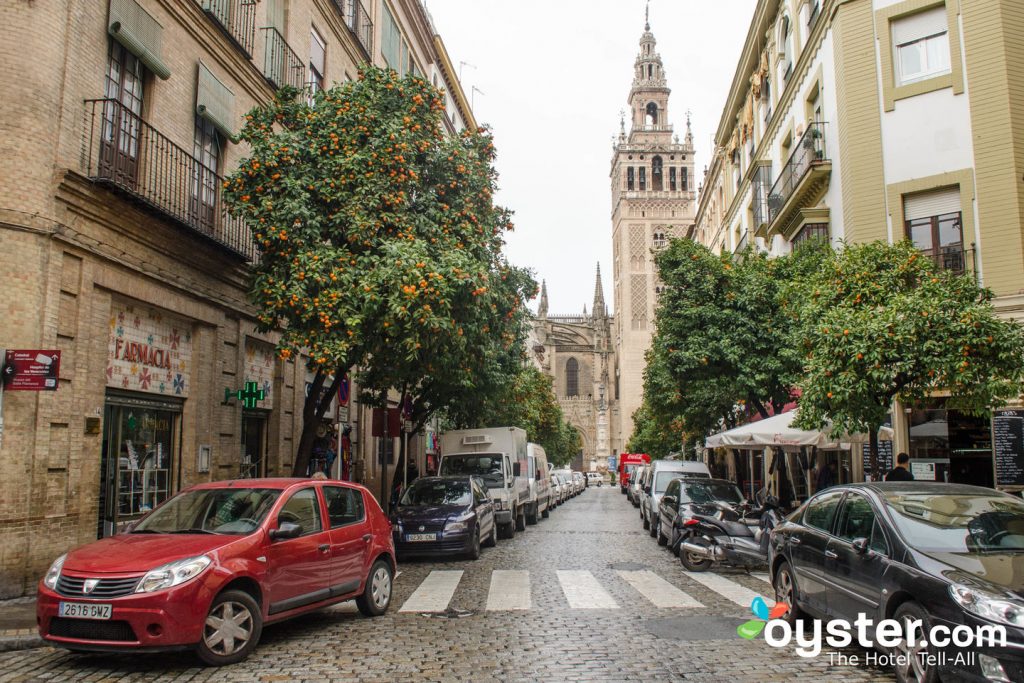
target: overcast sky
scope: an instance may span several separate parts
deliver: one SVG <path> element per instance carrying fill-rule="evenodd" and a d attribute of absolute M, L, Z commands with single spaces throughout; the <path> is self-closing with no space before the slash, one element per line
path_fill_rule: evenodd
<path fill-rule="evenodd" d="M 551 313 L 578 313 L 592 305 L 595 265 L 601 263 L 606 303 L 613 305 L 609 173 L 613 138 L 618 132 L 620 110 L 625 110 L 644 21 L 644 0 L 424 0 L 457 68 L 461 68 L 461 80 L 479 121 L 494 128 L 501 188 L 496 200 L 515 212 L 515 232 L 508 236 L 507 255 L 513 264 L 531 268 L 538 280 L 547 280 Z M 681 137 L 685 130 L 685 111 L 691 110 L 698 179 L 708 161 L 713 139 L 756 0 L 652 0 L 649 17 L 672 91 L 668 115 Z"/>

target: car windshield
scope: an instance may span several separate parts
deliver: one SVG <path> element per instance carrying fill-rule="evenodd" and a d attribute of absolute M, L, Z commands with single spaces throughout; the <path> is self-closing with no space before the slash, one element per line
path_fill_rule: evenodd
<path fill-rule="evenodd" d="M 657 473 L 655 476 L 653 489 L 654 493 L 659 494 L 664 493 L 671 481 L 680 477 L 682 473 L 677 471 L 663 471 Z"/>
<path fill-rule="evenodd" d="M 993 551 L 1024 551 L 1024 501 L 996 494 L 958 495 L 927 493 L 889 494 L 885 499 L 897 528 L 910 545 L 922 551 L 963 553 Z"/>
<path fill-rule="evenodd" d="M 130 533 L 211 533 L 231 535 L 246 535 L 257 529 L 280 494 L 280 490 L 274 489 L 240 488 L 216 488 L 184 491 L 172 498 L 138 523 Z"/>
<path fill-rule="evenodd" d="M 400 502 L 401 506 L 430 506 L 451 505 L 468 506 L 472 499 L 471 487 L 468 481 L 418 480 L 411 485 L 406 491 Z"/>
<path fill-rule="evenodd" d="M 698 482 L 687 482 L 683 484 L 680 496 L 681 502 L 689 502 L 699 504 L 707 504 L 719 501 L 734 504 L 743 503 L 743 497 L 739 489 L 733 484 L 729 482 L 700 481 Z"/>
<path fill-rule="evenodd" d="M 443 458 L 440 469 L 439 474 L 443 476 L 462 475 L 480 476 L 489 488 L 500 488 L 505 484 L 502 472 L 502 454 L 480 454 L 478 455 L 470 455 L 448 456 Z"/>

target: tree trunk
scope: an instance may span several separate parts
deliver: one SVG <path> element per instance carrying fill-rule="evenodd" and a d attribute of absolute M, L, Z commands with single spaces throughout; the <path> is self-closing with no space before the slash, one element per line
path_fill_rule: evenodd
<path fill-rule="evenodd" d="M 764 405 L 761 401 L 755 398 L 750 398 L 747 402 L 755 408 L 762 419 L 767 419 L 771 416 Z"/>
<path fill-rule="evenodd" d="M 321 370 L 317 371 L 308 396 L 306 396 L 303 406 L 303 428 L 295 455 L 292 472 L 293 477 L 306 477 L 316 436 L 316 431 L 331 403 L 345 371 L 338 367 L 334 379 L 322 400 L 318 400 L 327 378 L 326 374 Z"/>
<path fill-rule="evenodd" d="M 869 436 L 869 442 L 870 464 L 873 480 L 876 481 L 880 480 L 880 474 L 878 466 L 878 427 L 872 427 Z"/>

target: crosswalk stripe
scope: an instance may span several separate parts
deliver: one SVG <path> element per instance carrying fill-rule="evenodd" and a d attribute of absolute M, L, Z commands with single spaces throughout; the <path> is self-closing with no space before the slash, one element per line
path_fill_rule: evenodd
<path fill-rule="evenodd" d="M 754 599 L 761 595 L 723 576 L 712 573 L 683 571 L 685 575 L 740 606 L 749 607 Z"/>
<path fill-rule="evenodd" d="M 524 570 L 494 570 L 492 573 L 490 587 L 487 600 L 486 610 L 491 611 L 518 610 L 529 610 L 531 606 L 531 599 L 529 577 L 529 572 Z"/>
<path fill-rule="evenodd" d="M 757 572 L 759 573 L 751 573 L 751 576 L 755 578 L 770 584 L 772 583 L 769 573 L 763 573 Z"/>
<path fill-rule="evenodd" d="M 456 590 L 463 575 L 463 570 L 436 570 L 431 572 L 400 608 L 399 612 L 442 612 L 446 610 Z"/>
<path fill-rule="evenodd" d="M 556 573 L 564 594 L 571 608 L 583 609 L 618 608 L 619 606 L 609 593 L 604 589 L 590 571 L 580 570 L 558 570 Z"/>
<path fill-rule="evenodd" d="M 616 572 L 621 577 L 655 606 L 661 608 L 672 608 L 703 607 L 702 603 L 677 588 L 656 574 L 648 570 L 636 571 L 626 571 L 620 570 Z"/>

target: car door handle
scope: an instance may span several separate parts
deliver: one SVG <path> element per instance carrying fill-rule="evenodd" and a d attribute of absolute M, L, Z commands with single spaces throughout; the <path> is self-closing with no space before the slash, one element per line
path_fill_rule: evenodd
<path fill-rule="evenodd" d="M 802 542 L 801 538 L 791 537 L 788 542 L 792 545 L 800 545 Z"/>
<path fill-rule="evenodd" d="M 362 536 L 362 540 L 365 542 L 369 542 L 372 538 L 372 534 L 368 533 Z"/>
<path fill-rule="evenodd" d="M 831 550 L 826 550 L 824 554 L 826 558 L 831 559 L 838 559 L 838 554 L 835 552 Z"/>
<path fill-rule="evenodd" d="M 318 546 L 318 550 L 323 553 L 325 553 L 329 551 L 330 547 L 330 545 L 325 543 L 326 544 L 321 544 Z"/>

